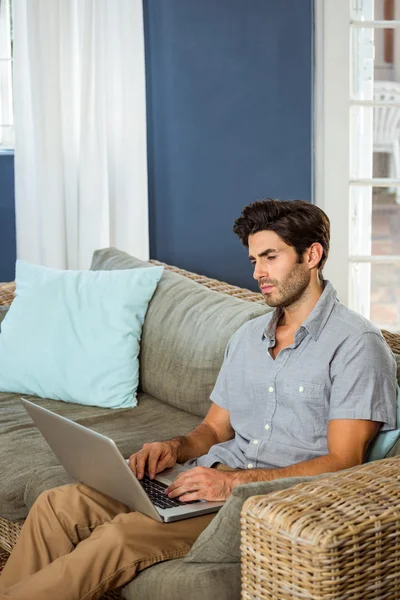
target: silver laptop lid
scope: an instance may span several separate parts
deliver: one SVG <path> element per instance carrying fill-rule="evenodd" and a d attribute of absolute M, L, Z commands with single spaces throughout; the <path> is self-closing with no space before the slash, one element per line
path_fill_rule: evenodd
<path fill-rule="evenodd" d="M 159 521 L 163 520 L 127 464 L 114 441 L 98 433 L 22 398 L 23 405 L 35 423 L 65 469 L 73 478 L 90 486 L 138 511 L 143 513 Z"/>
<path fill-rule="evenodd" d="M 21 397 L 21 402 L 67 472 L 75 479 L 82 482 L 123 503 L 133 510 L 139 511 L 158 521 L 173 521 L 218 511 L 224 502 L 209 502 L 203 501 L 193 504 L 188 504 L 166 509 L 158 508 L 153 504 L 140 483 L 133 473 L 113 440 L 99 433 L 37 405 Z M 168 486 L 182 470 L 187 470 L 180 465 L 176 466 L 159 474 L 156 479 Z"/>

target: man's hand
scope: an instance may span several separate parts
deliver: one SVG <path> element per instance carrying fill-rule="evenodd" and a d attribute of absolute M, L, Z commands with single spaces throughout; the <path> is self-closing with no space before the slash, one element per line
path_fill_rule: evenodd
<path fill-rule="evenodd" d="M 203 421 L 194 430 L 183 436 L 175 437 L 169 440 L 144 444 L 143 448 L 130 456 L 128 462 L 131 469 L 138 479 L 142 479 L 146 470 L 151 478 L 165 469 L 173 467 L 178 462 L 183 463 L 189 460 L 206 454 L 213 445 L 233 439 L 234 431 L 231 425 L 228 411 L 212 403 L 211 407 Z"/>
<path fill-rule="evenodd" d="M 170 498 L 179 498 L 180 501 L 204 500 L 213 501 L 223 501 L 227 499 L 236 485 L 235 480 L 236 473 L 231 471 L 227 472 L 205 467 L 196 467 L 183 473 L 179 474 L 172 484 L 167 488 L 166 492 Z"/>
<path fill-rule="evenodd" d="M 157 473 L 174 466 L 177 461 L 177 445 L 172 441 L 163 442 L 145 443 L 141 450 L 133 454 L 129 458 L 129 466 L 138 479 L 142 479 L 146 471 L 152 480 Z"/>

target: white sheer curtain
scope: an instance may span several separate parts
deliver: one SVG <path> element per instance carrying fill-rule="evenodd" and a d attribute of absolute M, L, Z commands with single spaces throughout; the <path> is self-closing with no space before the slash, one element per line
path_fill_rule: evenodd
<path fill-rule="evenodd" d="M 148 224 L 144 45 L 142 0 L 14 0 L 14 103 L 17 252 L 19 258 L 52 267 L 78 269 L 88 268 L 94 249 L 115 246 L 143 259 L 148 258 Z"/>
<path fill-rule="evenodd" d="M 13 128 L 12 83 L 12 69 L 11 65 L 12 61 L 10 26 L 10 0 L 0 0 L 0 149 L 13 148 L 14 143 Z"/>

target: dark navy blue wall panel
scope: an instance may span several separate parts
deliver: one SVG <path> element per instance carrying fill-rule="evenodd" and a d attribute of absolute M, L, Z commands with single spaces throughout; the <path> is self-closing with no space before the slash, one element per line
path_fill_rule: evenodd
<path fill-rule="evenodd" d="M 14 189 L 14 157 L 12 153 L 4 152 L 0 152 L 0 281 L 9 281 L 14 279 L 15 275 L 16 245 L 15 218 Z"/>
<path fill-rule="evenodd" d="M 150 223 L 151 257 L 236 284 L 250 286 L 252 282 L 246 252 L 232 232 L 233 221 L 248 202 L 265 197 L 312 199 L 312 0 L 145 0 L 144 5 L 146 56 Z"/>

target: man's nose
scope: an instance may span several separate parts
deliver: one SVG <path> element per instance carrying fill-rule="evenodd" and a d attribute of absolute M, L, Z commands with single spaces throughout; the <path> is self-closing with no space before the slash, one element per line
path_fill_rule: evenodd
<path fill-rule="evenodd" d="M 268 278 L 268 269 L 264 266 L 259 263 L 254 266 L 253 278 L 258 281 L 261 277 L 266 278 Z"/>

